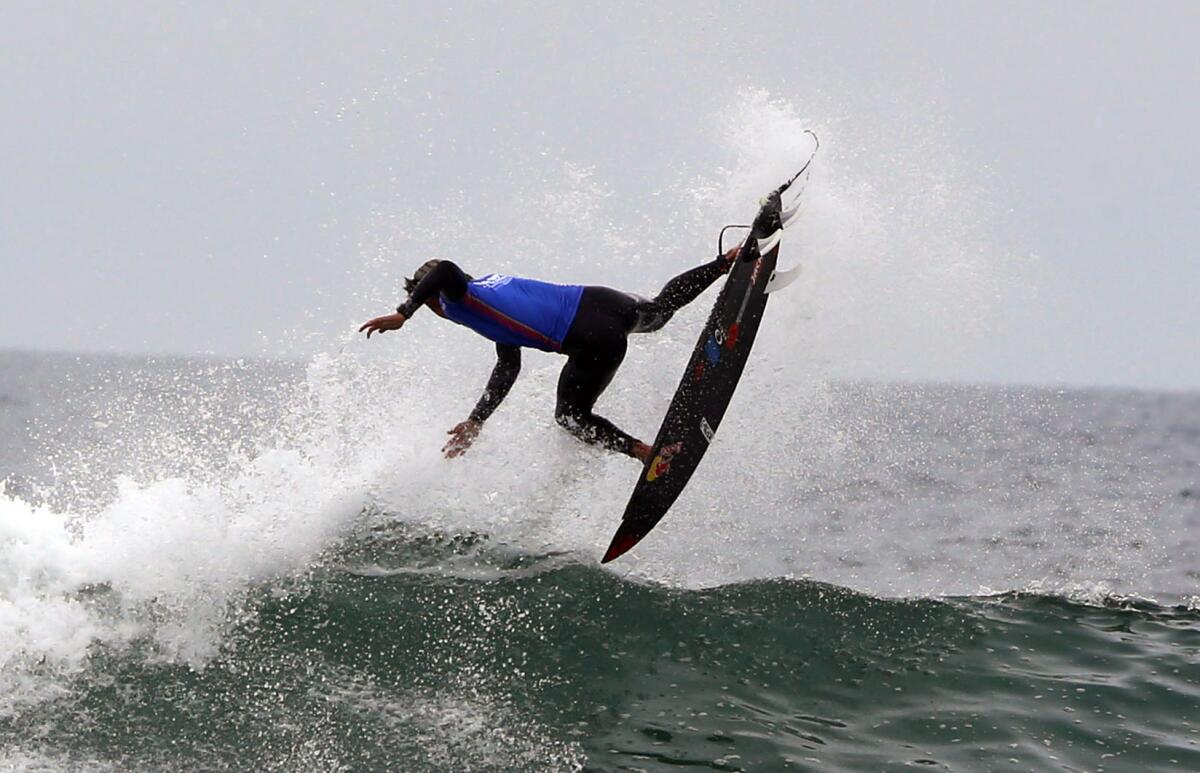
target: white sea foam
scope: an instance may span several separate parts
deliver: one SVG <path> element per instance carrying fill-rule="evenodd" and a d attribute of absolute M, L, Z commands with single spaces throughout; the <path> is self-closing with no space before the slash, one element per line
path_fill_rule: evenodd
<path fill-rule="evenodd" d="M 201 667 L 218 649 L 232 604 L 257 583 L 304 570 L 345 528 L 363 507 L 362 488 L 339 478 L 335 468 L 319 468 L 295 450 L 264 453 L 221 488 L 173 478 L 142 485 L 122 479 L 115 500 L 84 521 L 7 496 L 0 496 L 0 671 L 6 682 L 0 711 L 26 701 L 52 697 L 32 675 L 46 671 L 70 673 L 82 668 L 92 643 L 123 644 L 142 637 L 153 641 L 159 654 Z"/>

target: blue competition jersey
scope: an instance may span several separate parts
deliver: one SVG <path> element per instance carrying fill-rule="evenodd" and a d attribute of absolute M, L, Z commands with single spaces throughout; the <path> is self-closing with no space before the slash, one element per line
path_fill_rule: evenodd
<path fill-rule="evenodd" d="M 561 285 L 498 274 L 490 274 L 468 283 L 466 295 L 456 302 L 440 295 L 442 310 L 449 319 L 465 326 L 498 343 L 534 348 L 555 352 L 560 351 L 562 343 L 575 317 L 583 290 L 581 285 Z"/>

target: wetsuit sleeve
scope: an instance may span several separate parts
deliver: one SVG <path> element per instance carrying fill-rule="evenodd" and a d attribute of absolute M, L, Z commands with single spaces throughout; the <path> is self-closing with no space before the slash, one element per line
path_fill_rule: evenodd
<path fill-rule="evenodd" d="M 406 301 L 397 307 L 397 312 L 408 318 L 422 305 L 430 299 L 442 294 L 451 300 L 458 301 L 466 294 L 469 277 L 452 261 L 442 260 L 424 276 L 414 289 Z"/>
<path fill-rule="evenodd" d="M 520 371 L 521 365 L 520 347 L 498 343 L 496 347 L 497 351 L 497 361 L 483 394 L 469 417 L 473 421 L 479 423 L 485 422 L 508 394 Z"/>

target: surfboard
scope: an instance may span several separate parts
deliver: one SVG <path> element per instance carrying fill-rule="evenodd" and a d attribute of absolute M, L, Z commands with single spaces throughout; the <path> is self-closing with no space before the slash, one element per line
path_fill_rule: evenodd
<path fill-rule="evenodd" d="M 643 469 L 625 509 L 622 521 L 600 563 L 607 563 L 626 553 L 653 529 L 673 505 L 695 473 L 723 419 L 744 370 L 760 325 L 770 293 L 794 281 L 800 268 L 785 272 L 776 271 L 783 226 L 796 216 L 798 204 L 785 212 L 781 204 L 782 193 L 809 168 L 807 162 L 800 172 L 766 198 L 750 228 L 750 232 L 701 333 L 654 442 L 648 464 Z"/>

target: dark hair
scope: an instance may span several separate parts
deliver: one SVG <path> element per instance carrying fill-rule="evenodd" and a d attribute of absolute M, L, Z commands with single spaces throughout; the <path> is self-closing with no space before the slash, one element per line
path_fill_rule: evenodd
<path fill-rule="evenodd" d="M 442 261 L 436 259 L 432 259 L 427 261 L 416 270 L 411 278 L 406 278 L 404 281 L 405 292 L 411 295 L 420 281 L 435 267 Z"/>
<path fill-rule="evenodd" d="M 414 273 L 412 277 L 404 279 L 404 287 L 407 294 L 411 296 L 417 286 L 426 275 L 443 261 L 439 259 L 431 259 L 422 264 Z M 454 274 L 460 274 L 468 283 L 474 281 L 474 277 L 461 271 L 453 263 L 449 266 L 454 269 Z"/>

